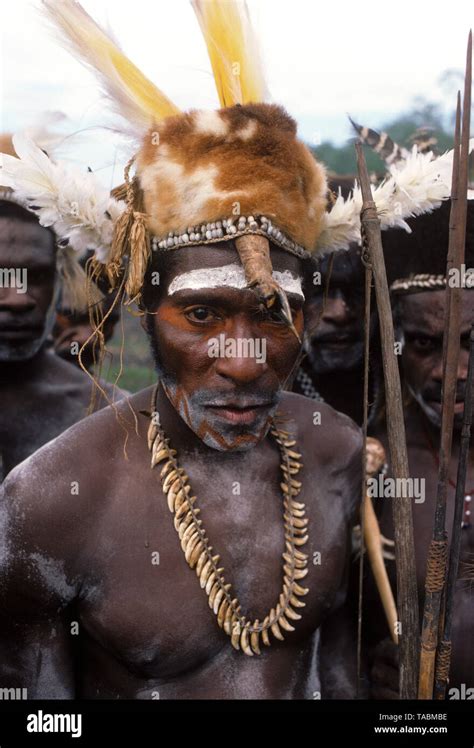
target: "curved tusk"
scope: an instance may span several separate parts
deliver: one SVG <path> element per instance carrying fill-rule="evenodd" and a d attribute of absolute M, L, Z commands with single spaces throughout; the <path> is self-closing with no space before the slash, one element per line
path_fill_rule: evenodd
<path fill-rule="evenodd" d="M 271 309 L 277 303 L 275 311 L 287 325 L 301 344 L 301 340 L 293 323 L 291 311 L 285 291 L 281 288 L 272 276 L 272 267 L 270 255 L 270 245 L 267 238 L 258 234 L 246 234 L 235 239 L 236 248 L 244 270 L 246 280 L 249 288 L 255 290 L 267 309 Z"/>

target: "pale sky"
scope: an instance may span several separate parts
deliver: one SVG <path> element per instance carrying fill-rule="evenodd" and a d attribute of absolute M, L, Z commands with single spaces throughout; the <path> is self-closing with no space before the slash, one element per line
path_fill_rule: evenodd
<path fill-rule="evenodd" d="M 335 2 L 312 0 L 247 0 L 251 17 L 259 37 L 269 90 L 273 101 L 283 104 L 299 123 L 301 137 L 310 142 L 325 140 L 341 142 L 352 135 L 346 113 L 362 123 L 376 127 L 408 107 L 417 94 L 454 108 L 455 91 L 443 93 L 436 82 L 443 70 L 463 68 L 468 28 L 474 25 L 474 3 L 470 0 L 454 0 L 441 6 L 408 0 L 365 5 L 349 0 Z M 2 69 L 0 73 L 1 131 L 10 131 L 27 127 L 46 110 L 60 110 L 70 118 L 63 132 L 88 129 L 80 136 L 68 140 L 76 159 L 105 174 L 107 180 L 120 181 L 110 174 L 113 161 L 119 172 L 123 154 L 116 152 L 117 141 L 108 134 L 91 128 L 111 121 L 94 78 L 52 38 L 37 10 L 41 0 L 2 0 Z M 218 104 L 205 47 L 191 5 L 185 0 L 84 0 L 83 5 L 98 22 L 109 24 L 126 54 L 181 108 L 216 108 Z"/>

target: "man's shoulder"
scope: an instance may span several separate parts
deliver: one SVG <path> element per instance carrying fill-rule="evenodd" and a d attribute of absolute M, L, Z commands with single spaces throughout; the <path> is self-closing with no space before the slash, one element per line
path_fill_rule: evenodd
<path fill-rule="evenodd" d="M 289 425 L 294 420 L 297 435 L 302 443 L 304 450 L 313 454 L 317 453 L 320 459 L 338 460 L 342 463 L 347 463 L 361 453 L 363 441 L 361 429 L 357 425 L 350 417 L 336 410 L 329 404 L 311 399 L 299 394 L 289 392 L 285 392 L 282 398 L 280 410 L 284 418 L 288 418 Z"/>
<path fill-rule="evenodd" d="M 60 387 L 66 383 L 78 387 L 82 385 L 92 383 L 86 372 L 69 361 L 65 360 L 56 354 L 52 349 L 48 349 L 45 353 L 43 359 L 44 370 L 52 383 Z"/>
<path fill-rule="evenodd" d="M 69 361 L 64 360 L 52 351 L 47 351 L 46 355 L 47 371 L 46 381 L 42 384 L 46 390 L 55 392 L 59 395 L 68 396 L 80 401 L 86 409 L 92 404 L 94 411 L 105 407 L 110 403 L 122 399 L 126 394 L 119 388 L 108 383 L 83 370 Z"/>
<path fill-rule="evenodd" d="M 7 503 L 30 508 L 39 517 L 48 515 L 69 504 L 64 497 L 76 495 L 74 504 L 77 508 L 109 478 L 113 477 L 113 463 L 119 456 L 123 457 L 124 447 L 127 439 L 132 442 L 138 439 L 145 427 L 139 413 L 150 400 L 147 390 L 98 411 L 74 424 L 56 438 L 44 445 L 10 472 L 1 487 Z"/>

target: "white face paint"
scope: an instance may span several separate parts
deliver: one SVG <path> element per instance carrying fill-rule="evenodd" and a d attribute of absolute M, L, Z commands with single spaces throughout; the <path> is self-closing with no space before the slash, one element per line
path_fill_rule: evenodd
<path fill-rule="evenodd" d="M 247 287 L 243 266 L 235 263 L 219 267 L 197 269 L 175 276 L 168 288 L 168 295 L 172 295 L 181 290 L 197 290 L 221 287 L 228 287 L 240 290 Z M 302 277 L 293 275 L 289 270 L 282 271 L 273 271 L 272 277 L 286 293 L 291 293 L 299 296 L 304 299 L 302 287 Z"/>

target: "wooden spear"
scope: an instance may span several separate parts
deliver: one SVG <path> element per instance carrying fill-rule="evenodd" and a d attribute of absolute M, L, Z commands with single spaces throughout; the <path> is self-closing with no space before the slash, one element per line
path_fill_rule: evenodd
<path fill-rule="evenodd" d="M 400 380 L 395 351 L 395 342 L 389 292 L 382 247 L 380 223 L 372 196 L 369 177 L 361 143 L 356 143 L 358 170 L 363 202 L 361 214 L 361 223 L 372 266 L 379 318 L 386 397 L 387 429 L 393 477 L 407 480 L 409 474 Z M 400 617 L 401 629 L 399 633 L 400 663 L 400 697 L 404 699 L 416 699 L 419 630 L 418 603 L 411 500 L 407 497 L 398 497 L 393 500 L 393 507 L 396 553 L 398 609 Z"/>
<path fill-rule="evenodd" d="M 441 602 L 445 586 L 447 557 L 446 506 L 452 443 L 452 436 L 460 343 L 460 323 L 461 287 L 452 287 L 446 283 L 446 319 L 443 342 L 443 370 L 441 432 L 438 480 L 433 535 L 428 553 L 425 587 L 425 597 L 421 644 L 418 698 L 430 700 L 433 696 L 436 652 L 441 622 Z M 460 101 L 458 93 L 451 200 L 450 229 L 447 264 L 447 279 L 452 266 L 460 270 L 464 260 L 467 205 L 467 185 L 472 73 L 472 32 L 469 33 L 464 92 L 461 144 L 460 154 Z"/>
<path fill-rule="evenodd" d="M 440 700 L 445 698 L 449 674 L 451 658 L 451 636 L 455 589 L 459 566 L 466 479 L 469 454 L 473 405 L 474 351 L 474 321 L 471 326 L 468 370 L 465 393 L 463 420 L 455 496 L 455 504 L 447 581 L 445 615 L 443 636 L 438 649 L 436 663 L 435 698 Z"/>

